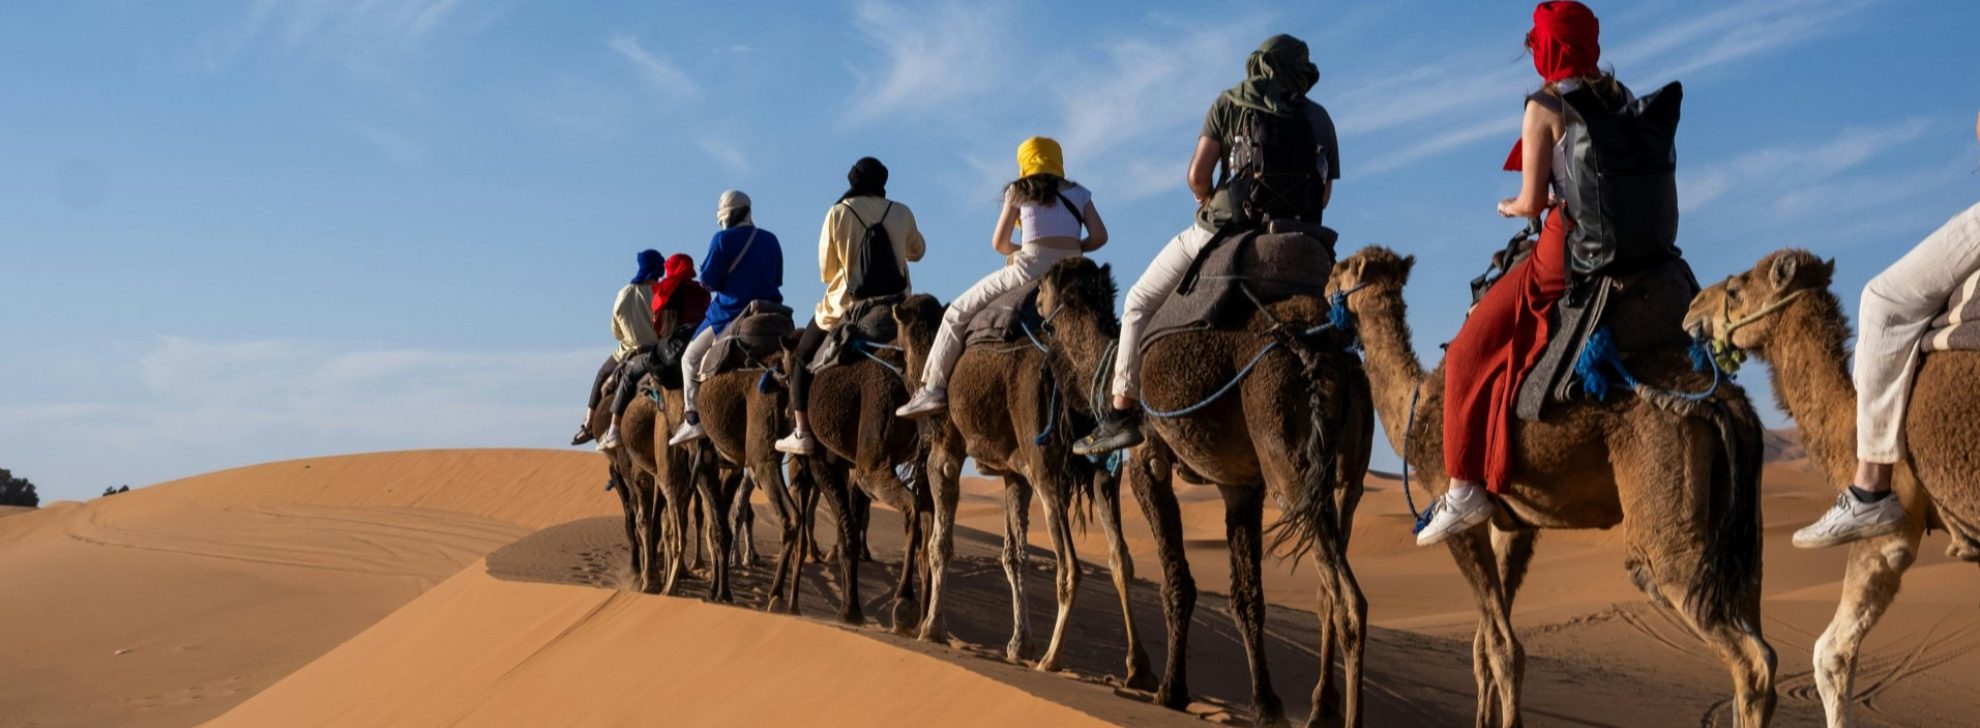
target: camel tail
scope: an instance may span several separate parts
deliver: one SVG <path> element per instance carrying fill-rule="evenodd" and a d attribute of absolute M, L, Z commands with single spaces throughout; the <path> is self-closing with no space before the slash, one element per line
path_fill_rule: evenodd
<path fill-rule="evenodd" d="M 1353 429 L 1356 408 L 1365 405 L 1354 400 L 1368 395 L 1358 387 L 1344 383 L 1337 401 L 1330 401 L 1327 391 L 1329 376 L 1347 373 L 1352 365 L 1301 347 L 1293 347 L 1300 356 L 1308 386 L 1310 426 L 1303 448 L 1306 465 L 1302 487 L 1296 502 L 1287 504 L 1281 519 L 1270 528 L 1270 550 L 1296 562 L 1322 538 L 1338 539 L 1341 530 L 1335 498 L 1341 482 L 1341 459 L 1345 436 Z M 1330 430 L 1326 415 L 1331 404 L 1345 417 L 1338 429 Z"/>
<path fill-rule="evenodd" d="M 1718 521 L 1710 527 L 1704 566 L 1699 572 L 1690 607 L 1703 623 L 1725 623 L 1742 619 L 1752 609 L 1757 609 L 1761 574 L 1760 501 L 1759 492 L 1764 452 L 1761 423 L 1747 398 L 1735 394 L 1719 396 L 1707 416 L 1718 440 L 1713 459 L 1711 493 L 1723 495 L 1723 501 L 1716 497 Z M 1758 623 L 1746 627 L 1757 631 Z"/>

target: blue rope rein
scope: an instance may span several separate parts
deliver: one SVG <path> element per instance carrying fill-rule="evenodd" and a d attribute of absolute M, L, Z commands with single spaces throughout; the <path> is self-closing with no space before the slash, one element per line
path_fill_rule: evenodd
<path fill-rule="evenodd" d="M 1413 520 L 1412 534 L 1420 533 L 1428 524 L 1433 514 L 1433 510 L 1427 506 L 1419 512 L 1414 503 L 1410 482 L 1410 464 L 1408 460 L 1409 438 L 1412 431 L 1422 384 L 1421 379 L 1413 389 L 1403 434 L 1402 453 L 1402 488 L 1408 508 Z"/>
<path fill-rule="evenodd" d="M 1711 398 L 1724 380 L 1724 375 L 1708 344 L 1701 340 L 1694 340 L 1688 352 L 1694 371 L 1710 371 L 1713 378 L 1710 386 L 1700 392 L 1682 392 L 1649 386 L 1636 378 L 1625 366 L 1608 327 L 1604 326 L 1596 329 L 1590 336 L 1575 364 L 1575 372 L 1584 390 L 1597 401 L 1604 401 L 1611 390 L 1619 385 L 1631 389 L 1691 402 L 1702 402 Z"/>
<path fill-rule="evenodd" d="M 1150 416 L 1165 419 L 1185 416 L 1201 411 L 1237 387 L 1266 355 L 1281 345 L 1282 341 L 1274 340 L 1258 351 L 1244 367 L 1228 382 L 1203 400 L 1180 409 L 1164 411 L 1149 405 L 1144 392 L 1137 392 L 1143 411 Z M 1328 321 L 1301 331 L 1302 336 L 1313 336 L 1329 330 L 1337 330 L 1353 333 L 1353 319 L 1346 306 L 1346 296 L 1369 285 L 1365 283 L 1346 289 L 1337 291 L 1330 296 Z M 1240 288 L 1269 318 L 1270 314 L 1261 302 L 1246 289 Z M 1358 347 L 1358 342 L 1350 343 L 1350 351 Z M 1285 327 L 1274 319 L 1277 328 Z"/>
<path fill-rule="evenodd" d="M 1051 385 L 1049 405 L 1044 414 L 1045 425 L 1034 438 L 1034 445 L 1044 445 L 1049 439 L 1056 429 L 1060 392 L 1057 380 L 1052 374 L 1050 366 L 1050 349 L 1037 338 L 1028 322 L 1019 319 L 1020 327 L 1033 347 L 1045 356 L 1041 366 L 1041 374 Z M 1048 322 L 1059 312 L 1054 311 L 1052 315 L 1046 317 L 1040 324 Z"/>
<path fill-rule="evenodd" d="M 858 339 L 854 341 L 854 348 L 867 358 L 879 364 L 900 377 L 906 377 L 902 369 L 876 355 L 873 351 L 884 350 L 900 351 L 900 347 L 889 344 L 885 344 Z"/>

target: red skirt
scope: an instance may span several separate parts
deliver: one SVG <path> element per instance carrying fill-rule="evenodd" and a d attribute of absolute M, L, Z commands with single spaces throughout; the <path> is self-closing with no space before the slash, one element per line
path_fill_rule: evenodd
<path fill-rule="evenodd" d="M 1490 492 L 1499 493 L 1510 483 L 1512 472 L 1512 431 L 1516 397 L 1524 378 L 1541 357 L 1551 334 L 1553 309 L 1566 291 L 1566 223 L 1559 207 L 1548 212 L 1541 235 L 1531 255 L 1508 271 L 1474 308 L 1445 355 L 1444 444 L 1446 474 L 1453 479 L 1484 483 Z"/>

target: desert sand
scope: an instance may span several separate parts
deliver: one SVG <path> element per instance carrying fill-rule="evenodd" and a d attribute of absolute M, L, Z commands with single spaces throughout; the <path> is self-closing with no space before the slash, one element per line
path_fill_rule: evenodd
<path fill-rule="evenodd" d="M 1249 685 L 1219 596 L 1228 583 L 1221 506 L 1214 489 L 1183 486 L 1192 567 L 1201 589 L 1191 653 L 1191 683 L 1199 700 L 1187 714 L 1161 710 L 1106 679 L 1121 672 L 1120 625 L 1104 564 L 1087 569 L 1066 674 L 1047 675 L 1002 662 L 1009 594 L 990 557 L 1001 527 L 1000 485 L 969 481 L 948 621 L 957 643 L 929 646 L 894 637 L 877 621 L 860 628 L 760 613 L 762 578 L 739 576 L 736 608 L 702 603 L 691 580 L 684 598 L 627 593 L 616 497 L 603 491 L 604 467 L 596 454 L 524 450 L 457 450 L 357 455 L 265 464 L 175 481 L 81 504 L 63 503 L 0 519 L 0 726 L 659 725 L 747 724 L 1176 725 L 1243 721 Z M 1526 714 L 1530 725 L 1690 725 L 1726 720 L 1718 705 L 1730 692 L 1726 675 L 1695 641 L 1644 603 L 1621 570 L 1622 547 L 1614 533 L 1548 533 L 1516 611 L 1527 654 Z M 1370 603 L 1369 726 L 1467 724 L 1471 720 L 1470 598 L 1444 550 L 1414 548 L 1398 482 L 1378 478 L 1364 500 L 1350 554 Z M 1931 538 L 1900 599 L 1866 646 L 1857 716 L 1862 725 L 1973 725 L 1980 715 L 1980 578 Z M 1819 725 L 1822 716 L 1807 673 L 1809 648 L 1833 611 L 1843 564 L 1837 553 L 1792 550 L 1786 536 L 1828 504 L 1833 491 L 1785 446 L 1767 471 L 1766 634 L 1781 657 L 1779 726 Z M 1291 715 L 1303 717 L 1315 670 L 1312 566 L 1275 563 L 1267 572 L 1274 682 Z M 1134 599 L 1142 634 L 1159 665 L 1160 619 L 1148 532 L 1135 514 L 1128 526 L 1140 579 Z M 868 615 L 877 615 L 898 555 L 897 518 L 876 511 Z M 1049 563 L 1035 550 L 1030 572 L 1034 638 L 1049 630 Z M 807 566 L 806 614 L 822 619 L 837 596 L 824 568 Z M 1105 562 L 1097 527 L 1079 543 L 1083 560 Z M 758 540 L 775 538 L 766 508 L 759 511 Z"/>

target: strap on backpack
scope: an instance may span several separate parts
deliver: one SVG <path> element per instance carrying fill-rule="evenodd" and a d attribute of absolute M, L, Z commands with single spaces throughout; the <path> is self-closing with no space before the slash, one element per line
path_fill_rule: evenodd
<path fill-rule="evenodd" d="M 735 254 L 734 258 L 727 268 L 727 273 L 732 274 L 749 251 L 757 234 L 760 229 L 752 225 L 752 231 L 746 240 L 744 246 Z"/>

